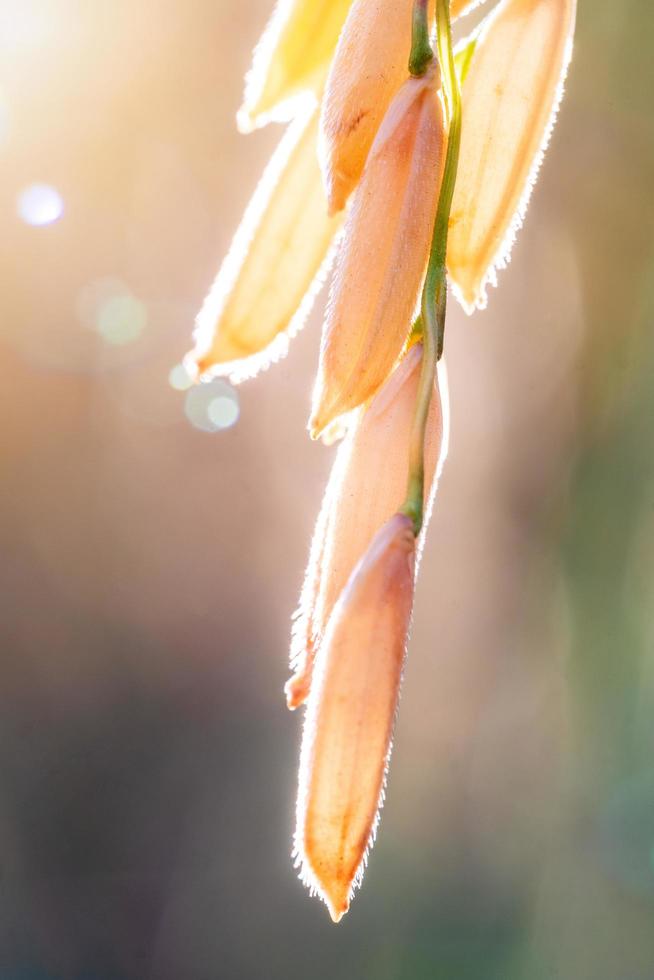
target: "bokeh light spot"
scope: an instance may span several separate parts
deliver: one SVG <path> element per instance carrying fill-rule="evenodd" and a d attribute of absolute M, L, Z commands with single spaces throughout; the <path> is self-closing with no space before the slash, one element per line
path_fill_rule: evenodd
<path fill-rule="evenodd" d="M 42 184 L 34 184 L 22 191 L 18 199 L 18 212 L 21 218 L 25 223 L 35 227 L 45 226 L 56 221 L 62 216 L 64 209 L 63 199 L 56 189 L 48 185 Z"/>
<path fill-rule="evenodd" d="M 180 363 L 174 366 L 169 372 L 168 379 L 170 386 L 177 391 L 186 391 L 192 387 L 194 383 L 183 364 Z"/>
<path fill-rule="evenodd" d="M 239 407 L 238 396 L 234 388 L 226 382 L 221 380 L 210 383 L 195 386 L 187 392 L 185 402 L 185 415 L 193 427 L 202 431 L 211 433 L 227 429 L 234 425 L 239 416 Z"/>
<path fill-rule="evenodd" d="M 146 305 L 133 295 L 128 286 L 118 278 L 104 277 L 93 281 L 84 286 L 77 298 L 76 307 L 79 320 L 88 328 L 98 333 L 111 346 L 124 346 L 137 340 L 143 334 L 148 322 L 148 313 Z"/>
<path fill-rule="evenodd" d="M 229 428 L 237 422 L 239 415 L 239 406 L 235 397 L 231 395 L 229 396 L 221 395 L 210 402 L 208 406 L 207 413 L 209 418 L 219 430 Z"/>
<path fill-rule="evenodd" d="M 143 303 L 131 295 L 118 295 L 107 300 L 98 311 L 97 329 L 107 342 L 113 345 L 122 345 L 130 343 L 139 338 L 147 324 L 147 309 Z"/>

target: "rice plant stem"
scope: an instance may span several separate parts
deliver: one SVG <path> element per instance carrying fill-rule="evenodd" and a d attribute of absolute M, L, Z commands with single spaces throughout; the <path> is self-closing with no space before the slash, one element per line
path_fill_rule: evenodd
<path fill-rule="evenodd" d="M 436 14 L 437 28 L 437 45 L 448 113 L 448 134 L 446 158 L 438 204 L 427 271 L 421 301 L 421 316 L 423 328 L 423 357 L 411 441 L 407 495 L 401 511 L 412 519 L 415 536 L 419 534 L 423 521 L 424 481 L 424 453 L 425 435 L 438 361 L 443 354 L 447 296 L 446 259 L 449 220 L 458 167 L 461 131 L 461 102 L 459 85 L 455 67 L 449 13 L 449 0 L 437 0 Z M 421 0 L 415 0 L 417 9 Z M 414 28 L 416 15 L 414 7 Z"/>
<path fill-rule="evenodd" d="M 431 46 L 429 33 L 428 12 L 429 0 L 414 0 L 413 9 L 412 32 L 412 43 L 409 61 L 409 72 L 413 77 L 422 77 L 435 56 Z"/>

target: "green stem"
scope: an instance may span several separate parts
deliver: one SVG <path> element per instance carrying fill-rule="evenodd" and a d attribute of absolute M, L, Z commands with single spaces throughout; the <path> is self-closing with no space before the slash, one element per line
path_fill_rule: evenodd
<path fill-rule="evenodd" d="M 413 520 L 415 536 L 419 534 L 423 521 L 424 487 L 424 449 L 426 429 L 438 362 L 443 352 L 447 296 L 446 257 L 449 220 L 458 167 L 461 131 L 461 103 L 459 86 L 455 68 L 449 13 L 449 0 L 437 0 L 437 44 L 448 110 L 449 126 L 446 158 L 438 204 L 427 271 L 421 301 L 421 315 L 423 327 L 423 357 L 411 440 L 407 494 L 402 511 Z"/>
<path fill-rule="evenodd" d="M 409 62 L 409 71 L 412 76 L 419 77 L 424 75 L 434 56 L 429 37 L 428 8 L 429 0 L 414 0 L 412 27 L 412 44 Z"/>

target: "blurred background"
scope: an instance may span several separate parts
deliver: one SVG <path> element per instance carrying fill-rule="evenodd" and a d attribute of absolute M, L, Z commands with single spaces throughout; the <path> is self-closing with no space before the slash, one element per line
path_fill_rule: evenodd
<path fill-rule="evenodd" d="M 386 807 L 365 885 L 339 928 L 297 882 L 289 857 L 301 718 L 287 713 L 283 698 L 290 619 L 333 450 L 308 442 L 305 427 L 319 340 L 320 305 L 284 362 L 237 390 L 223 383 L 190 391 L 178 363 L 189 346 L 193 321 L 280 129 L 240 137 L 233 125 L 251 52 L 269 14 L 269 0 L 19 0 L 0 0 L 0 457 L 2 471 L 0 525 L 0 979 L 5 980 L 306 980 L 652 980 L 654 973 L 654 65 L 652 0 L 581 0 L 576 52 L 557 129 L 520 239 L 485 312 L 469 319 L 452 303 L 446 336 L 452 411 L 451 447 L 425 554 Z"/>

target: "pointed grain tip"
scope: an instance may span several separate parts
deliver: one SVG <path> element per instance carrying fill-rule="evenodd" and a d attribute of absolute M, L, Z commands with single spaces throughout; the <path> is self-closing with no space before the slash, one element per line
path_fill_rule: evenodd
<path fill-rule="evenodd" d="M 360 401 L 353 405 L 343 398 L 340 390 L 330 392 L 325 386 L 320 379 L 314 390 L 312 408 L 308 424 L 308 430 L 313 441 L 322 437 L 333 428 L 337 431 L 339 425 L 344 424 L 348 414 L 358 407 Z"/>
<path fill-rule="evenodd" d="M 331 919 L 337 925 L 349 909 L 349 885 L 345 886 L 339 882 L 334 882 L 328 893 L 325 889 L 324 897 Z"/>
<path fill-rule="evenodd" d="M 188 374 L 193 380 L 198 381 L 211 366 L 211 362 L 209 358 L 203 357 L 195 358 L 185 359 L 184 364 Z"/>
<path fill-rule="evenodd" d="M 298 672 L 285 684 L 284 689 L 288 709 L 294 711 L 301 706 L 305 702 L 309 692 L 310 682 L 306 672 Z"/>
<path fill-rule="evenodd" d="M 348 906 L 336 908 L 329 904 L 328 907 L 330 916 L 334 924 L 338 924 L 341 920 L 348 910 Z"/>
<path fill-rule="evenodd" d="M 183 366 L 188 376 L 193 383 L 197 384 L 200 380 L 203 372 L 209 366 L 202 357 L 198 356 L 197 347 L 187 352 L 182 359 Z"/>
<path fill-rule="evenodd" d="M 328 215 L 332 217 L 342 211 L 345 207 L 351 190 L 350 183 L 339 175 L 335 174 L 328 178 L 325 189 L 328 203 Z"/>
<path fill-rule="evenodd" d="M 462 277 L 461 283 L 455 284 L 455 293 L 459 301 L 465 312 L 469 315 L 473 315 L 478 309 L 482 308 L 485 304 L 483 300 L 484 294 L 483 290 L 476 288 L 476 284 Z"/>
<path fill-rule="evenodd" d="M 249 135 L 256 129 L 256 125 L 250 112 L 244 105 L 238 111 L 236 115 L 236 123 L 238 132 L 244 135 Z"/>
<path fill-rule="evenodd" d="M 329 423 L 329 419 L 325 420 L 324 412 L 313 412 L 309 420 L 308 427 L 310 438 L 314 441 L 318 440 L 326 427 Z"/>

